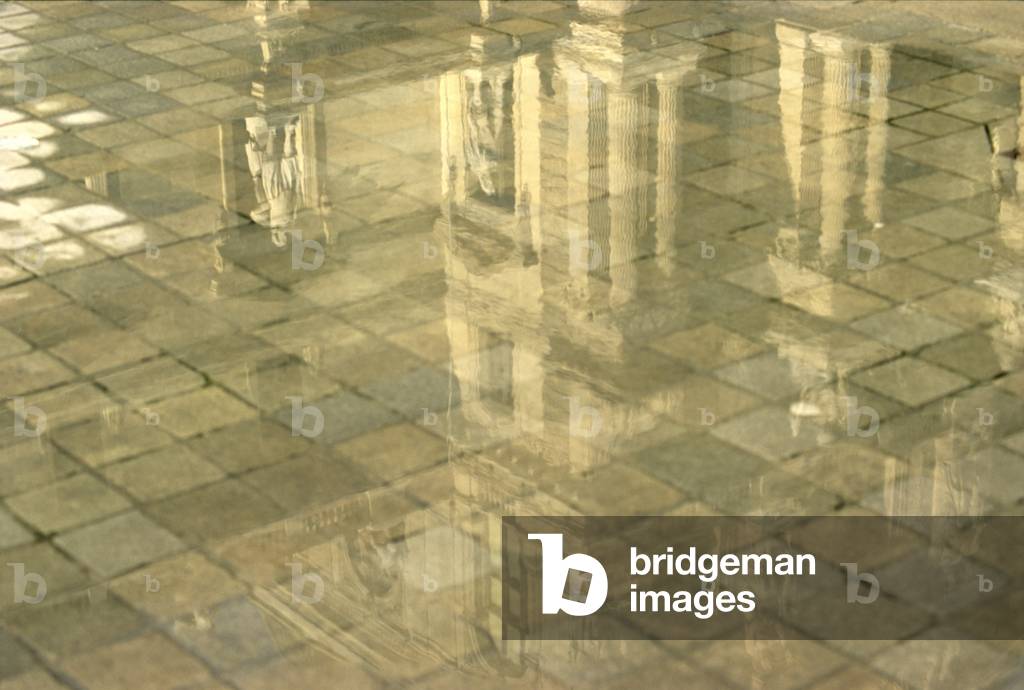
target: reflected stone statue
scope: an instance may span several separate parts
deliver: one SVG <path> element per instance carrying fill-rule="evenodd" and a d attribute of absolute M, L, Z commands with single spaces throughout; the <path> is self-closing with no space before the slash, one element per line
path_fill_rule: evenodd
<path fill-rule="evenodd" d="M 248 135 L 245 152 L 250 172 L 253 178 L 257 204 L 251 213 L 253 220 L 261 225 L 276 229 L 286 227 L 295 221 L 298 211 L 302 208 L 305 191 L 301 153 L 296 144 L 299 115 L 285 114 L 276 118 L 261 115 L 245 118 L 245 128 Z M 282 246 L 283 242 L 274 241 L 276 245 Z"/>

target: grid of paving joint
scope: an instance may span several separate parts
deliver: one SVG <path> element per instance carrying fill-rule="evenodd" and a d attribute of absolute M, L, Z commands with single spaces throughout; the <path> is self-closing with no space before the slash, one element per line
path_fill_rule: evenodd
<path fill-rule="evenodd" d="M 604 2 L 5 2 L 0 5 L 0 664 L 0 690 L 276 690 L 280 688 L 639 688 L 1019 688 L 1020 647 L 972 641 L 839 642 L 517 643 L 500 639 L 499 529 L 502 514 L 845 515 L 1020 515 L 1024 498 L 1024 115 L 1024 42 L 895 4 Z"/>

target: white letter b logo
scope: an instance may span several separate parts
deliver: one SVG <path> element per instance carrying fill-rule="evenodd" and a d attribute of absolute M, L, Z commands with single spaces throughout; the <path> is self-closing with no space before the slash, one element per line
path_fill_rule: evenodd
<path fill-rule="evenodd" d="M 576 553 L 563 558 L 563 538 L 562 534 L 530 533 L 527 539 L 540 541 L 542 549 L 542 613 L 547 614 L 556 614 L 562 611 L 573 616 L 584 616 L 592 614 L 602 606 L 607 596 L 608 584 L 606 571 L 596 559 L 586 554 Z M 590 574 L 590 584 L 585 601 L 581 602 L 563 597 L 566 584 L 569 579 L 570 571 Z"/>

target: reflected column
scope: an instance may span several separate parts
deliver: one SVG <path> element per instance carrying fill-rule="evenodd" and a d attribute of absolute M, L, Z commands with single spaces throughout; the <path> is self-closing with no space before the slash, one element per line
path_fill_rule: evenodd
<path fill-rule="evenodd" d="M 870 51 L 871 61 L 869 103 L 869 125 L 868 132 L 864 212 L 866 219 L 878 228 L 883 221 L 881 195 L 884 190 L 884 175 L 887 150 L 887 122 L 889 113 L 888 87 L 890 76 L 890 50 L 888 46 L 871 46 Z"/>
<path fill-rule="evenodd" d="M 659 73 L 656 79 L 658 94 L 658 115 L 656 205 L 656 242 L 657 264 L 665 275 L 671 275 L 674 270 L 674 237 L 676 228 L 678 208 L 676 182 L 678 174 L 676 140 L 678 125 L 678 100 L 680 75 L 670 75 Z"/>
<path fill-rule="evenodd" d="M 622 87 L 609 87 L 608 103 L 608 182 L 611 225 L 610 252 L 611 304 L 620 305 L 629 301 L 635 293 L 637 280 L 635 263 L 641 222 L 646 222 L 645 190 L 640 186 L 639 173 L 644 170 L 643 157 L 646 142 L 641 138 L 646 114 L 646 103 L 642 95 Z"/>
<path fill-rule="evenodd" d="M 781 120 L 781 130 L 786 161 L 790 180 L 794 211 L 799 214 L 801 209 L 802 165 L 803 149 L 802 144 L 805 73 L 807 33 L 799 28 L 778 24 L 775 31 L 779 46 L 779 109 Z"/>
<path fill-rule="evenodd" d="M 589 300 L 593 270 L 601 267 L 604 258 L 599 256 L 600 238 L 595 236 L 596 222 L 590 216 L 591 182 L 589 172 L 591 168 L 590 151 L 590 101 L 597 95 L 591 93 L 588 75 L 581 71 L 574 62 L 566 60 L 560 67 L 565 83 L 566 133 L 564 157 L 565 161 L 566 209 L 565 214 L 568 221 L 568 269 L 574 283 L 580 287 L 581 298 L 585 302 Z"/>
<path fill-rule="evenodd" d="M 842 238 L 846 217 L 846 199 L 850 192 L 852 177 L 849 145 L 846 133 L 849 129 L 850 114 L 847 109 L 852 102 L 854 77 L 857 73 L 850 52 L 839 37 L 814 36 L 814 42 L 824 54 L 823 83 L 823 107 L 821 113 L 822 132 L 821 149 L 822 162 L 820 180 L 821 193 L 820 204 L 821 225 L 819 238 L 821 257 L 824 263 L 830 263 L 838 258 L 842 245 Z"/>

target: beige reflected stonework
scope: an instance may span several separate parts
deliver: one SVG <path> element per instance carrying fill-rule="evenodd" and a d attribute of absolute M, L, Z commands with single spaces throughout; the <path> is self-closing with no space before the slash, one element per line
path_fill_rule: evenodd
<path fill-rule="evenodd" d="M 96 3 L 14 0 L 0 12 L 0 690 L 371 688 L 595 688 L 1011 690 L 1022 683 L 1019 645 L 981 640 L 932 641 L 924 628 L 899 643 L 788 639 L 763 629 L 745 642 L 503 640 L 502 612 L 521 608 L 540 574 L 515 564 L 502 581 L 501 518 L 507 515 L 1020 515 L 1024 492 L 1024 44 L 1006 3 L 690 3 L 637 0 L 353 2 L 296 1 Z M 984 544 L 972 556 L 1013 546 Z"/>

